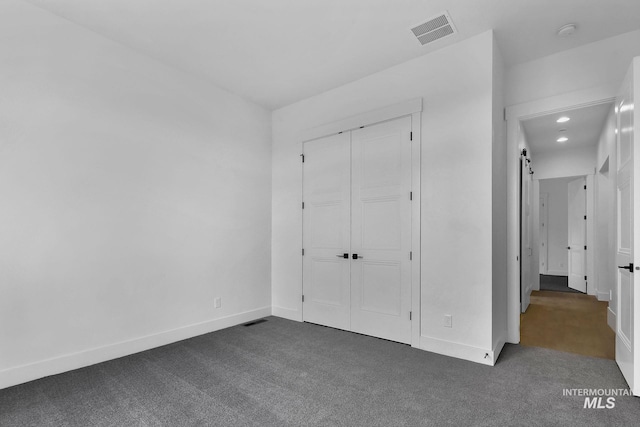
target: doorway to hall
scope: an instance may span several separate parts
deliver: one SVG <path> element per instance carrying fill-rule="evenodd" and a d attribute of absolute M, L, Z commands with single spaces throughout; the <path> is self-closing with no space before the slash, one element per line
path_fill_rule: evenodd
<path fill-rule="evenodd" d="M 538 236 L 539 272 L 539 290 L 587 293 L 588 271 L 593 269 L 588 269 L 587 244 L 587 181 L 586 176 L 545 179 L 538 180 L 539 196 L 538 223 L 537 232 Z"/>
<path fill-rule="evenodd" d="M 608 323 L 610 293 L 605 291 L 611 284 L 598 279 L 595 258 L 598 224 L 595 219 L 597 188 L 601 177 L 594 173 L 599 162 L 597 147 L 612 115 L 612 104 L 605 104 L 540 116 L 521 123 L 527 150 L 523 150 L 523 161 L 531 171 L 523 175 L 521 219 L 522 235 L 522 306 L 520 340 L 521 345 L 542 347 L 584 355 L 611 359 L 615 359 L 615 333 Z M 571 116 L 569 124 L 558 119 Z M 600 204 L 609 203 L 603 198 Z"/>

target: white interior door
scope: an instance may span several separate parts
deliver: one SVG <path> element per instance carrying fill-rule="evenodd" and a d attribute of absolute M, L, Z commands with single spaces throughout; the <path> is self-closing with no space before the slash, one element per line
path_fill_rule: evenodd
<path fill-rule="evenodd" d="M 570 288 L 586 293 L 586 230 L 586 179 L 583 177 L 568 182 L 568 284 Z"/>
<path fill-rule="evenodd" d="M 634 347 L 639 341 L 640 326 L 639 321 L 640 316 L 635 316 L 636 309 L 640 306 L 640 292 L 634 292 L 640 281 L 637 263 L 634 269 L 634 254 L 638 253 L 640 221 L 640 189 L 638 171 L 640 167 L 640 159 L 634 155 L 639 145 L 638 134 L 635 130 L 640 121 L 637 106 L 634 110 L 634 101 L 640 80 L 638 74 L 638 57 L 628 72 L 619 95 L 616 101 L 617 111 L 617 200 L 616 215 L 617 219 L 616 248 L 617 285 L 616 348 L 616 360 L 627 382 L 635 395 L 640 395 L 640 375 L 639 362 L 640 352 Z"/>
<path fill-rule="evenodd" d="M 405 343 L 411 343 L 411 323 L 410 319 L 411 301 L 411 202 L 410 198 L 411 182 L 411 119 L 407 117 L 352 131 L 352 218 L 351 315 L 352 331 Z"/>
<path fill-rule="evenodd" d="M 523 157 L 521 171 L 521 195 L 522 199 L 521 208 L 521 310 L 524 314 L 529 305 L 531 292 L 533 288 L 532 283 L 532 227 L 532 180 L 528 160 Z"/>
<path fill-rule="evenodd" d="M 303 202 L 303 294 L 304 301 L 303 320 L 346 330 L 350 330 L 350 260 L 348 256 L 350 252 L 350 134 L 344 133 L 304 143 Z"/>

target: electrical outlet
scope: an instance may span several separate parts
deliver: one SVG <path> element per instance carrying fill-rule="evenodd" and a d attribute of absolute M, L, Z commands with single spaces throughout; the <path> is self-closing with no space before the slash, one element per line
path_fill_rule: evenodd
<path fill-rule="evenodd" d="M 214 307 L 216 308 L 220 308 L 221 306 L 221 299 L 222 298 L 218 297 L 214 299 Z"/>
<path fill-rule="evenodd" d="M 443 326 L 446 327 L 451 328 L 452 326 L 452 315 L 445 315 L 444 318 Z"/>

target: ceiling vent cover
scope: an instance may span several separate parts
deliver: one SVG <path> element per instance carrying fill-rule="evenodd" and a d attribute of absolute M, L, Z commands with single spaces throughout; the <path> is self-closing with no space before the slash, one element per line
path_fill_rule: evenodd
<path fill-rule="evenodd" d="M 437 16 L 427 21 L 412 28 L 411 30 L 421 44 L 425 45 L 434 41 L 453 34 L 457 32 L 447 12 L 443 12 Z"/>

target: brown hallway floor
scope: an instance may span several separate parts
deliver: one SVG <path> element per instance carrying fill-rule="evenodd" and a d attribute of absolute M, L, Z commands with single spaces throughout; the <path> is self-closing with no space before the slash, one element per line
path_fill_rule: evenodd
<path fill-rule="evenodd" d="M 531 302 L 526 312 L 521 315 L 521 345 L 547 348 L 589 356 L 611 359 L 615 359 L 615 335 L 613 331 L 607 324 L 607 309 L 608 303 L 599 301 L 593 296 L 581 294 L 547 291 L 532 291 Z"/>

